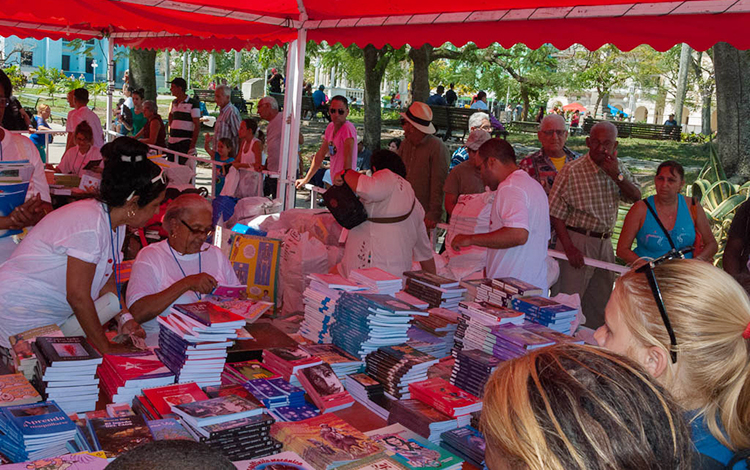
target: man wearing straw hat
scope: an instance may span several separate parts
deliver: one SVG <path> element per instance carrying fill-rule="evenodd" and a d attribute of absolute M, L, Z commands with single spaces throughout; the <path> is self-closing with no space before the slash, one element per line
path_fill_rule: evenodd
<path fill-rule="evenodd" d="M 407 173 L 407 179 L 411 185 L 417 198 L 425 210 L 425 223 L 428 229 L 434 228 L 442 219 L 444 193 L 443 188 L 448 172 L 450 155 L 442 140 L 433 135 L 436 131 L 432 123 L 432 111 L 429 106 L 424 103 L 414 101 L 405 113 L 401 113 L 401 118 L 400 122 L 405 134 L 405 138 L 398 151 L 406 167 Z"/>

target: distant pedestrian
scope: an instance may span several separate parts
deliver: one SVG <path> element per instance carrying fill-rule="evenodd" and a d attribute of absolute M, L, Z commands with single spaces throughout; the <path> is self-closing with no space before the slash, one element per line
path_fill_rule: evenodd
<path fill-rule="evenodd" d="M 456 93 L 454 90 L 454 83 L 450 83 L 449 89 L 445 94 L 445 99 L 448 106 L 454 106 L 458 98 Z"/>
<path fill-rule="evenodd" d="M 476 96 L 474 102 L 470 105 L 471 109 L 488 110 L 487 99 L 486 91 L 479 91 Z"/>
<path fill-rule="evenodd" d="M 444 92 L 444 87 L 441 85 L 436 88 L 436 93 L 429 97 L 427 103 L 429 105 L 433 105 L 446 106 L 448 105 L 446 99 L 442 96 Z"/>

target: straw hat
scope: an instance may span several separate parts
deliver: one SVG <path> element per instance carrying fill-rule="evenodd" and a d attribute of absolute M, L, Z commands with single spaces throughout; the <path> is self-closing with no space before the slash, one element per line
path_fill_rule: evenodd
<path fill-rule="evenodd" d="M 436 130 L 431 121 L 433 116 L 432 111 L 428 105 L 422 102 L 414 101 L 405 113 L 400 113 L 401 117 L 405 119 L 417 129 L 426 134 L 434 134 Z"/>

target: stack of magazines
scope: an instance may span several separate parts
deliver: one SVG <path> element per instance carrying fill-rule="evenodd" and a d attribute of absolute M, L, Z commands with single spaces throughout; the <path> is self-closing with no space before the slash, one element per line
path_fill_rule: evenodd
<path fill-rule="evenodd" d="M 385 391 L 393 399 L 410 398 L 409 384 L 427 379 L 427 372 L 430 367 L 438 362 L 436 358 L 421 352 L 406 344 L 382 347 L 366 357 L 366 373 L 383 384 Z"/>
<path fill-rule="evenodd" d="M 249 380 L 260 379 L 266 379 L 280 377 L 277 373 L 271 370 L 259 361 L 253 360 L 241 362 L 225 364 L 222 374 L 222 384 L 243 384 Z"/>
<path fill-rule="evenodd" d="M 478 468 L 482 468 L 485 457 L 485 440 L 481 433 L 475 428 L 471 426 L 465 426 L 442 434 L 442 441 L 441 446 L 456 455 L 461 457 L 473 465 Z"/>
<path fill-rule="evenodd" d="M 453 418 L 418 400 L 414 399 L 407 400 L 399 400 L 392 403 L 388 420 L 388 424 L 399 423 L 435 444 L 440 444 L 442 433 L 470 424 L 470 415 L 463 415 L 457 418 Z"/>
<path fill-rule="evenodd" d="M 5 407 L 0 409 L 0 452 L 15 462 L 22 462 L 56 456 L 67 453 L 66 443 L 76 435 L 76 425 L 53 400 L 31 404 Z"/>
<path fill-rule="evenodd" d="M 346 388 L 354 399 L 382 418 L 387 420 L 392 400 L 386 397 L 383 384 L 368 375 L 363 373 L 360 373 L 349 376 L 346 382 Z"/>
<path fill-rule="evenodd" d="M 453 356 L 456 357 L 459 351 L 475 349 L 485 350 L 485 346 L 491 335 L 492 328 L 498 325 L 512 324 L 517 325 L 523 324 L 525 317 L 523 313 L 504 307 L 495 306 L 485 302 L 460 302 L 459 307 L 460 316 L 457 329 L 454 338 Z"/>
<path fill-rule="evenodd" d="M 463 298 L 468 289 L 460 286 L 459 281 L 423 271 L 408 271 L 403 274 L 407 277 L 406 284 L 406 292 L 428 303 L 431 308 L 440 307 L 448 309 L 455 309 Z"/>
<path fill-rule="evenodd" d="M 450 381 L 454 385 L 471 394 L 478 397 L 482 397 L 485 386 L 490 376 L 496 369 L 501 359 L 487 353 L 476 349 L 474 350 L 466 350 L 458 352 L 454 365 Z"/>
<path fill-rule="evenodd" d="M 367 268 L 355 269 L 350 272 L 349 279 L 368 288 L 368 292 L 373 293 L 389 295 L 393 296 L 402 289 L 403 282 L 401 278 L 393 275 L 379 268 Z"/>
<path fill-rule="evenodd" d="M 309 276 L 310 283 L 304 292 L 305 317 L 300 326 L 300 335 L 316 343 L 331 343 L 330 328 L 334 320 L 333 314 L 337 300 L 343 292 L 361 291 L 367 288 L 337 274 L 320 274 L 314 273 Z"/>
<path fill-rule="evenodd" d="M 512 303 L 514 309 L 524 312 L 528 320 L 535 322 L 548 327 L 554 330 L 568 335 L 572 334 L 572 324 L 576 317 L 578 310 L 544 297 L 538 296 L 532 296 L 514 299 Z"/>
<path fill-rule="evenodd" d="M 150 388 L 167 385 L 174 383 L 175 377 L 174 373 L 161 362 L 152 351 L 148 351 L 143 352 L 116 354 L 105 354 L 102 365 L 97 369 L 101 382 L 101 387 L 110 403 L 131 403 L 136 395 L 140 394 L 143 388 Z"/>

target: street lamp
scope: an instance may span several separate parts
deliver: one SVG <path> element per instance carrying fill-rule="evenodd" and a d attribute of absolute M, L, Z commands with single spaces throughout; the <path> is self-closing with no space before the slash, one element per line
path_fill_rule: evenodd
<path fill-rule="evenodd" d="M 96 78 L 96 70 L 98 66 L 96 59 L 94 59 L 91 64 L 93 71 L 93 80 L 91 81 L 95 82 L 97 81 Z"/>

